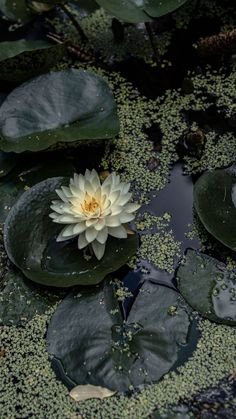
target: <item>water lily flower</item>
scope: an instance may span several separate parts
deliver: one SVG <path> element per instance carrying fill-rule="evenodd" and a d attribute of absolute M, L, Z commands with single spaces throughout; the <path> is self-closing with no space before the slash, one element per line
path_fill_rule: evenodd
<path fill-rule="evenodd" d="M 98 260 L 103 257 L 107 240 L 109 235 L 121 239 L 127 238 L 127 231 L 124 225 L 135 218 L 134 212 L 141 206 L 130 202 L 132 195 L 129 191 L 131 185 L 120 181 L 120 176 L 114 173 L 110 174 L 102 184 L 98 174 L 94 169 L 90 172 L 87 168 L 85 175 L 79 174 L 74 174 L 74 178 L 70 179 L 69 187 L 62 186 L 61 189 L 55 190 L 60 199 L 52 202 L 51 208 L 54 212 L 49 215 L 55 223 L 66 224 L 57 238 L 58 243 L 78 236 L 78 248 L 82 249 L 91 244 L 94 253 Z"/>

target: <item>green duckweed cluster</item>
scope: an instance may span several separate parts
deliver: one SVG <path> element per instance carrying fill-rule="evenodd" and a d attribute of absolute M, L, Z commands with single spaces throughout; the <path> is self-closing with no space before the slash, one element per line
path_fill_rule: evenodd
<path fill-rule="evenodd" d="M 70 398 L 68 390 L 57 378 L 51 367 L 46 347 L 45 334 L 47 325 L 52 313 L 53 309 L 46 314 L 37 315 L 23 327 L 7 326 L 1 327 L 0 340 L 1 355 L 0 360 L 0 385 L 1 417 L 8 418 L 36 417 L 39 419 L 44 418 L 47 411 L 47 418 L 67 417 L 72 419 L 87 418 L 120 418 L 122 413 L 122 418 L 145 418 L 158 407 L 162 411 L 169 405 L 173 405 L 190 398 L 199 391 L 208 387 L 216 385 L 225 375 L 232 374 L 232 361 L 234 357 L 235 329 L 225 326 L 213 324 L 208 321 L 202 321 L 200 328 L 202 335 L 192 356 L 183 366 L 179 367 L 177 371 L 168 373 L 159 384 L 152 385 L 138 392 L 134 392 L 130 397 L 118 395 L 106 400 L 100 401 L 94 399 L 78 404 Z"/>
<path fill-rule="evenodd" d="M 175 240 L 173 232 L 170 228 L 171 215 L 168 213 L 164 213 L 163 216 L 154 216 L 146 212 L 141 215 L 141 220 L 136 222 L 136 227 L 140 234 L 140 246 L 137 253 L 136 263 L 133 260 L 133 266 L 142 266 L 142 261 L 147 261 L 159 269 L 165 270 L 169 273 L 173 273 L 175 269 L 175 264 L 176 258 L 181 256 L 181 243 Z M 143 269 L 146 273 L 146 268 Z"/>

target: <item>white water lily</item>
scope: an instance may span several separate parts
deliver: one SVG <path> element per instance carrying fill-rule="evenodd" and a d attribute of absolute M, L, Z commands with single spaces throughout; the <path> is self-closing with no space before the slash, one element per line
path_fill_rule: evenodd
<path fill-rule="evenodd" d="M 132 221 L 135 217 L 134 212 L 141 206 L 130 202 L 132 195 L 129 191 L 131 185 L 120 181 L 120 176 L 113 173 L 108 176 L 102 184 L 98 175 L 94 168 L 91 172 L 87 169 L 84 176 L 81 174 L 74 174 L 74 178 L 70 179 L 69 187 L 62 186 L 61 189 L 55 190 L 60 199 L 52 202 L 51 208 L 54 212 L 50 216 L 55 223 L 68 224 L 61 232 L 57 238 L 57 241 L 64 241 L 78 236 L 78 248 L 82 249 L 91 244 L 95 255 L 99 260 L 103 257 L 107 240 L 109 235 L 121 239 L 127 238 L 127 232 L 124 224 Z"/>

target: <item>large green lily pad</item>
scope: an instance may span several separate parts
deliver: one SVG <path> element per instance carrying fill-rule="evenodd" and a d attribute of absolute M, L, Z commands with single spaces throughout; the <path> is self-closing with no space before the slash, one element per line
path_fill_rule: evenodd
<path fill-rule="evenodd" d="M 33 283 L 29 281 L 19 272 L 14 272 L 12 271 L 7 274 L 5 279 L 6 285 L 2 292 L 0 292 L 0 325 L 21 325 L 30 320 L 37 314 L 42 314 L 57 302 L 59 298 L 58 296 L 42 289 L 36 288 Z"/>
<path fill-rule="evenodd" d="M 4 151 L 12 151 L 16 152 L 45 150 L 59 143 L 68 143 L 77 142 L 86 144 L 92 141 L 105 140 L 115 136 L 119 131 L 119 123 L 115 101 L 107 83 L 100 76 L 88 71 L 71 69 L 66 71 L 52 72 L 40 76 L 25 83 L 11 92 L 7 97 L 0 108 L 0 148 Z"/>
<path fill-rule="evenodd" d="M 49 156 L 39 156 L 39 159 L 34 159 L 33 161 L 23 162 L 23 168 L 20 160 L 18 166 L 10 173 L 2 179 L 0 179 L 0 223 L 4 222 L 10 210 L 20 196 L 28 189 L 37 183 L 48 178 L 60 175 L 67 176 L 72 176 L 74 172 L 74 167 L 67 159 L 63 159 L 56 156 L 55 160 L 48 160 Z M 10 162 L 13 166 L 14 160 L 11 162 L 11 153 L 7 154 L 4 161 L 4 153 L 0 153 L 0 164 L 2 162 L 1 168 L 6 171 L 10 169 Z M 16 155 L 12 155 L 12 159 L 14 159 Z M 6 160 L 7 159 L 8 164 L 6 167 Z"/>
<path fill-rule="evenodd" d="M 43 41 L 28 41 L 23 39 L 18 41 L 4 42 L 0 42 L 0 79 L 3 80 L 17 82 L 21 82 L 48 71 L 53 66 L 62 58 L 65 52 L 65 44 L 53 44 Z"/>
<path fill-rule="evenodd" d="M 50 207 L 51 201 L 57 199 L 55 190 L 69 183 L 69 178 L 58 177 L 49 179 L 39 183 L 24 193 L 12 208 L 5 222 L 4 235 L 5 246 L 9 257 L 14 264 L 20 268 L 27 278 L 39 283 L 50 286 L 63 287 L 68 287 L 79 284 L 82 285 L 98 284 L 107 274 L 116 270 L 126 263 L 130 257 L 134 255 L 137 247 L 137 239 L 136 235 L 132 235 L 127 239 L 118 239 L 110 238 L 107 243 L 105 254 L 99 262 L 95 256 L 86 255 L 83 250 L 78 250 L 76 240 L 69 242 L 56 242 L 57 237 L 63 226 L 52 222 L 49 216 L 51 211 Z"/>
<path fill-rule="evenodd" d="M 184 4 L 188 0 L 162 0 L 164 1 L 156 0 L 96 0 L 98 4 L 110 13 L 119 19 L 134 23 L 142 22 L 146 22 L 158 17 L 165 15 L 172 12 L 177 9 Z"/>
<path fill-rule="evenodd" d="M 143 284 L 126 321 L 123 320 L 112 282 L 108 278 L 103 285 L 96 288 L 79 290 L 79 293 L 72 293 L 64 299 L 53 316 L 47 332 L 48 351 L 61 362 L 61 368 L 65 377 L 69 377 L 75 384 L 89 384 L 102 386 L 113 390 L 122 391 L 145 384 L 156 382 L 172 367 L 177 359 L 179 346 L 186 343 L 189 324 L 188 315 L 179 303 L 179 295 L 173 290 L 147 281 Z M 175 315 L 171 315 L 173 306 Z"/>
<path fill-rule="evenodd" d="M 185 257 L 185 261 L 180 266 L 177 272 L 178 283 L 181 294 L 190 305 L 203 316 L 213 321 L 232 325 L 236 325 L 236 271 L 229 271 L 223 263 L 209 256 L 197 252 L 193 250 L 189 249 Z"/>
<path fill-rule="evenodd" d="M 204 173 L 197 181 L 194 187 L 194 206 L 201 221 L 209 233 L 226 246 L 227 246 L 236 252 L 236 183 L 236 174 L 235 169 L 231 168 L 232 169 L 215 170 Z"/>

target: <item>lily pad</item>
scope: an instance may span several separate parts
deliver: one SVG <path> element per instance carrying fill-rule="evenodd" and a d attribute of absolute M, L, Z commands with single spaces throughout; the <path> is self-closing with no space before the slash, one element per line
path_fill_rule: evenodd
<path fill-rule="evenodd" d="M 7 97 L 0 108 L 0 146 L 3 151 L 12 151 L 17 152 L 45 150 L 59 143 L 68 143 L 77 142 L 87 144 L 98 140 L 103 141 L 113 137 L 119 132 L 119 123 L 116 106 L 112 93 L 107 83 L 100 76 L 88 71 L 71 69 L 66 71 L 52 72 L 40 76 L 25 83 L 11 92 Z"/>
<path fill-rule="evenodd" d="M 86 255 L 83 250 L 78 250 L 76 239 L 69 242 L 56 242 L 57 237 L 63 226 L 52 222 L 49 216 L 51 201 L 57 198 L 55 190 L 69 183 L 69 178 L 58 177 L 49 179 L 39 183 L 24 193 L 12 208 L 5 222 L 4 235 L 5 246 L 9 257 L 15 265 L 19 267 L 27 278 L 39 283 L 50 286 L 63 287 L 69 287 L 75 285 L 89 285 L 96 284 L 102 281 L 107 274 L 116 270 L 126 263 L 135 253 L 137 246 L 137 238 L 135 234 L 126 239 L 118 239 L 110 238 L 107 244 L 105 253 L 103 257 L 99 262 L 95 256 Z"/>
<path fill-rule="evenodd" d="M 226 246 L 235 251 L 236 251 L 236 200 L 234 199 L 236 187 L 236 171 L 232 167 L 231 169 L 217 170 L 206 172 L 198 179 L 194 187 L 194 206 L 201 221 L 208 232 Z"/>
<path fill-rule="evenodd" d="M 58 176 L 59 174 L 65 176 L 71 176 L 74 172 L 74 167 L 68 160 L 59 158 L 55 159 L 55 161 L 47 161 L 46 156 L 44 158 L 45 162 L 41 163 L 42 157 L 41 155 L 41 159 L 35 159 L 35 161 L 22 164 L 24 165 L 24 170 L 19 161 L 19 167 L 17 167 L 3 179 L 0 179 L 0 223 L 4 222 L 10 210 L 20 196 L 28 189 L 37 183 L 48 178 Z M 0 155 L 3 160 L 3 151 Z M 9 160 L 11 154 L 9 152 Z"/>
<path fill-rule="evenodd" d="M 42 289 L 37 289 L 32 282 L 26 280 L 21 273 L 9 272 L 5 279 L 6 285 L 2 292 L 0 292 L 0 325 L 21 325 L 30 320 L 37 314 L 42 314 L 46 311 L 58 301 L 59 297 Z"/>
<path fill-rule="evenodd" d="M 167 14 L 172 12 L 177 9 L 184 4 L 188 0 L 165 0 L 161 1 L 157 0 L 96 0 L 98 4 L 110 13 L 119 19 L 130 22 L 135 23 L 151 21 L 153 19 Z"/>
<path fill-rule="evenodd" d="M 28 41 L 23 39 L 18 41 L 4 42 L 0 42 L 0 79 L 3 80 L 15 82 L 22 82 L 42 73 L 46 72 L 62 58 L 65 52 L 65 44 L 53 44 L 43 41 Z"/>
<path fill-rule="evenodd" d="M 213 321 L 230 325 L 236 325 L 236 271 L 229 271 L 223 263 L 207 255 L 189 249 L 186 254 L 185 261 L 180 266 L 177 272 L 178 283 L 181 294 L 190 305 L 203 316 Z"/>
<path fill-rule="evenodd" d="M 80 290 L 79 293 L 72 293 L 64 299 L 53 316 L 47 332 L 48 352 L 59 360 L 65 378 L 69 377 L 74 383 L 97 385 L 119 391 L 126 391 L 131 388 L 156 382 L 173 366 L 178 356 L 179 345 L 185 344 L 189 325 L 188 315 L 179 303 L 179 296 L 177 292 L 169 288 L 157 285 L 148 281 L 143 284 L 126 321 L 123 319 L 112 282 L 108 280 L 97 288 Z M 169 314 L 172 306 L 176 306 L 175 315 Z"/>
<path fill-rule="evenodd" d="M 29 8 L 27 4 L 27 0 L 0 0 L 0 10 L 6 19 L 7 19 L 11 21 L 17 21 L 17 22 L 22 24 L 26 23 L 32 19 L 32 15 Z"/>

